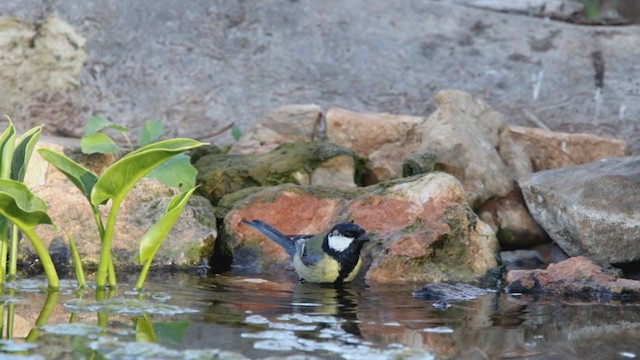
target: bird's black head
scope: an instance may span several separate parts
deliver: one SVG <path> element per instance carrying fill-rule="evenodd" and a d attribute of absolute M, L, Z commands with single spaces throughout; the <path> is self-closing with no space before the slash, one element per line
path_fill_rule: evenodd
<path fill-rule="evenodd" d="M 328 232 L 323 241 L 322 247 L 325 252 L 340 264 L 340 269 L 339 276 L 335 283 L 340 283 L 350 275 L 355 268 L 360 258 L 360 253 L 365 242 L 369 240 L 363 228 L 356 224 L 352 223 L 338 223 Z"/>
<path fill-rule="evenodd" d="M 323 246 L 325 246 L 329 253 L 338 253 L 349 252 L 358 256 L 365 242 L 369 240 L 365 233 L 364 229 L 358 225 L 353 223 L 337 223 L 327 234 Z"/>

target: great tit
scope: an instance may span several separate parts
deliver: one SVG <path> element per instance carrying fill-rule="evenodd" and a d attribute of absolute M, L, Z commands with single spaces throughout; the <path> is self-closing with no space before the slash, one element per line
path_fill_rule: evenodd
<path fill-rule="evenodd" d="M 262 220 L 254 220 L 250 221 L 244 220 L 243 223 L 259 231 L 284 248 L 292 260 L 295 269 L 302 280 L 311 283 L 330 283 L 339 284 L 353 280 L 362 266 L 361 250 L 365 242 L 369 240 L 363 228 L 353 223 L 337 223 L 327 234 L 313 235 L 301 235 L 287 236 Z"/>

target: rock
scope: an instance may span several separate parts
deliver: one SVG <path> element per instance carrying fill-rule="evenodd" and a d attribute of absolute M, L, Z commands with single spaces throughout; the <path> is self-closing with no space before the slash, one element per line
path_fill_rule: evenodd
<path fill-rule="evenodd" d="M 55 13 L 88 40 L 83 48 L 88 57 L 78 76 L 79 88 L 46 96 L 35 95 L 24 104 L 0 109 L 14 118 L 34 124 L 47 123 L 46 131 L 55 132 L 68 124 L 82 124 L 89 115 L 98 113 L 133 128 L 132 136 L 136 136 L 146 119 L 160 119 L 179 136 L 202 136 L 228 124 L 232 120 L 245 129 L 271 109 L 293 101 L 316 103 L 323 108 L 334 107 L 400 114 L 427 114 L 434 110 L 432 95 L 441 88 L 463 89 L 482 98 L 519 125 L 530 125 L 522 110 L 529 109 L 552 129 L 574 132 L 588 132 L 627 139 L 636 154 L 640 149 L 640 134 L 635 130 L 640 107 L 634 94 L 638 85 L 627 77 L 637 71 L 629 59 L 639 58 L 638 27 L 590 27 L 442 2 L 423 2 L 391 8 L 386 0 L 363 0 L 335 3 L 331 8 L 320 2 L 215 2 L 196 0 L 184 3 L 178 12 L 172 2 L 109 0 L 102 7 L 83 0 L 57 2 L 7 0 L 0 2 L 0 12 L 33 24 L 42 21 L 42 14 Z M 597 87 L 592 52 L 602 51 L 605 64 L 604 87 Z M 526 0 L 531 3 L 553 4 L 560 0 Z M 218 139 L 229 145 L 233 140 L 228 132 Z M 167 25 L 167 12 L 173 20 Z M 499 1 L 504 6 L 515 2 Z M 352 16 L 367 13 L 372 17 Z M 2 87 L 17 92 L 17 87 Z M 97 25 L 94 19 L 105 19 Z"/>
<path fill-rule="evenodd" d="M 84 50 L 86 39 L 75 31 L 72 26 L 56 15 L 52 14 L 38 24 L 25 22 L 16 18 L 0 17 L 0 50 L 3 55 L 0 59 L 0 87 L 3 91 L 3 95 L 0 99 L 0 108 L 5 109 L 9 106 L 26 99 L 39 92 L 52 93 L 74 88 L 80 85 L 80 78 L 87 55 Z"/>
<path fill-rule="evenodd" d="M 523 147 L 528 161 L 532 166 L 532 171 L 537 172 L 543 170 L 573 166 L 588 163 L 606 158 L 626 156 L 630 155 L 630 148 L 626 141 L 606 138 L 590 134 L 579 133 L 575 134 L 551 131 L 535 128 L 515 126 L 510 126 L 507 133 L 512 142 Z M 501 150 L 507 146 L 502 145 Z"/>
<path fill-rule="evenodd" d="M 229 154 L 239 154 L 243 155 L 254 154 L 264 154 L 273 150 L 279 145 L 284 143 L 317 141 L 324 138 L 325 125 L 322 110 L 318 105 L 286 105 L 278 108 L 270 113 L 263 119 L 254 125 L 242 136 L 238 142 L 234 143 Z"/>
<path fill-rule="evenodd" d="M 420 124 L 425 120 L 421 117 L 396 115 L 381 113 L 360 113 L 338 108 L 332 108 L 326 113 L 327 135 L 327 141 L 344 146 L 369 159 L 368 164 L 367 184 L 373 184 L 381 181 L 400 177 L 402 173 L 402 160 L 417 150 L 421 136 Z"/>
<path fill-rule="evenodd" d="M 570 256 L 584 255 L 604 263 L 622 263 L 640 260 L 640 249 L 637 245 L 637 241 L 640 237 L 640 214 L 637 210 L 640 202 L 640 156 L 620 158 L 613 158 L 569 168 L 541 171 L 519 182 L 529 210 L 536 220 L 559 246 Z"/>
<path fill-rule="evenodd" d="M 558 263 L 549 265 L 546 270 L 512 270 L 507 273 L 506 280 L 506 292 L 515 292 L 549 294 L 590 299 L 609 298 L 615 298 L 628 300 L 640 298 L 640 281 L 621 278 L 611 271 L 607 271 L 584 256 L 577 256 Z"/>
<path fill-rule="evenodd" d="M 285 185 L 264 189 L 242 199 L 224 219 L 225 231 L 219 255 L 233 256 L 233 265 L 257 272 L 276 267 L 289 266 L 290 262 L 284 250 L 274 243 L 242 224 L 243 219 L 262 219 L 287 234 L 315 234 L 330 228 L 335 222 L 352 220 L 366 229 L 372 240 L 364 251 L 366 262 L 366 281 L 373 283 L 395 283 L 449 281 L 458 282 L 476 282 L 492 273 L 497 267 L 497 241 L 490 227 L 479 220 L 465 202 L 463 189 L 459 181 L 447 174 L 437 172 L 385 183 L 365 188 L 343 191 L 325 188 Z"/>
<path fill-rule="evenodd" d="M 428 152 L 423 152 L 419 153 L 413 154 L 404 159 L 402 166 L 402 177 L 407 177 L 416 175 L 423 174 L 434 171 L 437 159 L 435 154 Z"/>
<path fill-rule="evenodd" d="M 505 250 L 526 248 L 549 242 L 550 240 L 547 234 L 533 218 L 526 207 L 525 203 L 519 188 L 513 191 L 507 196 L 490 199 L 477 210 L 480 218 L 485 222 L 490 225 L 495 232 L 500 243 L 501 249 Z"/>
<path fill-rule="evenodd" d="M 456 0 L 457 3 L 461 3 L 472 6 L 487 9 L 504 12 L 515 12 L 544 17 L 565 18 L 569 18 L 574 15 L 583 10 L 585 5 L 575 0 L 519 0 L 513 1 L 491 0 Z"/>
<path fill-rule="evenodd" d="M 290 183 L 306 185 L 321 185 L 339 188 L 350 188 L 355 187 L 356 174 L 359 158 L 351 151 L 343 147 L 328 143 L 308 143 L 283 144 L 267 154 L 259 155 L 232 155 L 217 153 L 201 156 L 193 163 L 199 172 L 197 180 L 202 186 L 201 191 L 212 203 L 217 204 L 224 195 L 235 192 L 244 188 L 256 186 L 268 186 L 286 183 Z"/>
<path fill-rule="evenodd" d="M 530 249 L 522 250 L 515 250 L 501 251 L 501 256 L 502 264 L 506 270 L 527 269 L 545 269 L 549 264 L 559 262 L 568 259 L 567 254 L 554 243 L 550 243 L 546 244 L 542 244 Z"/>
<path fill-rule="evenodd" d="M 422 289 L 412 293 L 414 297 L 428 300 L 461 301 L 472 300 L 480 296 L 488 293 L 488 291 L 477 287 L 465 284 L 455 284 L 455 285 L 444 283 L 433 283 L 427 285 Z"/>
<path fill-rule="evenodd" d="M 418 117 L 383 114 L 371 114 L 357 113 L 341 109 L 330 109 L 327 114 L 327 140 L 348 147 L 360 155 L 369 158 L 367 184 L 399 177 L 402 173 L 403 160 L 412 154 L 428 152 L 433 153 L 436 158 L 435 168 L 453 175 L 461 181 L 468 192 L 467 199 L 472 207 L 477 207 L 488 199 L 497 196 L 505 196 L 513 190 L 513 180 L 511 172 L 498 153 L 501 132 L 505 130 L 506 124 L 500 114 L 481 101 L 473 99 L 470 94 L 459 91 L 439 91 L 434 97 L 439 109 L 426 119 Z"/>
<path fill-rule="evenodd" d="M 508 195 L 513 189 L 513 179 L 510 171 L 497 151 L 500 139 L 500 133 L 505 130 L 506 124 L 501 114 L 491 109 L 486 103 L 472 98 L 470 94 L 459 91 L 439 91 L 435 98 L 438 108 L 426 121 L 422 143 L 434 151 L 438 160 L 436 168 L 451 173 L 462 182 L 467 193 L 467 199 L 470 205 L 475 208 L 492 197 Z"/>

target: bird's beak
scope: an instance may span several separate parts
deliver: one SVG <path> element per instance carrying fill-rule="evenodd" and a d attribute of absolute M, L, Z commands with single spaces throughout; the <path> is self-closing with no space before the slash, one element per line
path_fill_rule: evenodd
<path fill-rule="evenodd" d="M 361 242 L 365 242 L 370 240 L 369 237 L 365 234 L 361 234 L 363 235 L 358 236 L 357 240 Z"/>

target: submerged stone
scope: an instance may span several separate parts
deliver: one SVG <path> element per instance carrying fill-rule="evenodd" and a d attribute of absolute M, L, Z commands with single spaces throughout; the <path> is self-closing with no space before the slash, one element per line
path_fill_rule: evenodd
<path fill-rule="evenodd" d="M 451 301 L 457 301 L 472 300 L 479 296 L 487 294 L 488 291 L 477 287 L 465 284 L 432 283 L 427 285 L 422 289 L 412 293 L 414 297 L 428 300 Z"/>
<path fill-rule="evenodd" d="M 605 269 L 584 256 L 578 256 L 548 266 L 546 270 L 539 269 L 533 270 L 515 270 L 509 271 L 506 277 L 506 291 L 514 293 L 526 293 L 549 294 L 593 300 L 610 298 L 626 300 L 635 300 L 640 299 L 640 281 L 622 278 L 614 271 Z"/>

